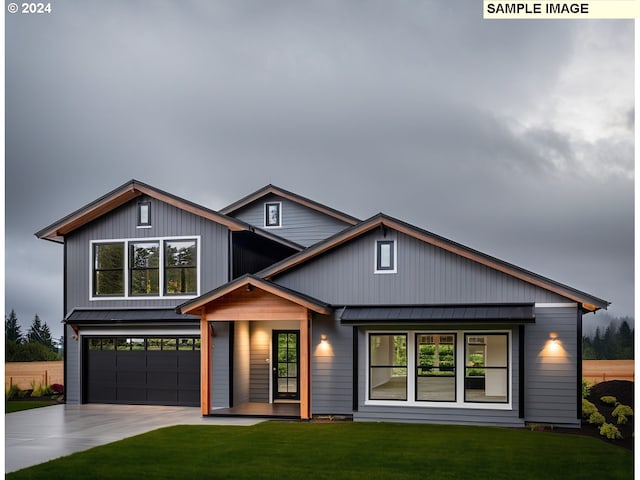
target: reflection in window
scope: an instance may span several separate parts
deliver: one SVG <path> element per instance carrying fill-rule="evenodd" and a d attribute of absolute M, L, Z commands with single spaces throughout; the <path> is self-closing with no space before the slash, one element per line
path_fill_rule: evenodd
<path fill-rule="evenodd" d="M 158 295 L 159 291 L 159 242 L 146 242 L 144 243 L 130 243 L 130 291 L 131 295 Z"/>
<path fill-rule="evenodd" d="M 195 240 L 188 240 L 184 241 L 165 241 L 165 294 L 170 295 L 193 294 L 197 294 L 197 249 Z"/>
<path fill-rule="evenodd" d="M 416 339 L 416 355 L 416 401 L 456 401 L 455 360 L 455 335 L 429 335 L 417 334 Z"/>
<path fill-rule="evenodd" d="M 94 245 L 94 266 L 93 289 L 93 294 L 97 296 L 103 296 L 116 295 L 120 296 L 124 294 L 124 243 L 105 243 Z"/>
<path fill-rule="evenodd" d="M 488 334 L 480 335 L 466 335 L 465 346 L 465 402 L 480 402 L 503 403 L 508 402 L 508 338 L 506 334 Z"/>
<path fill-rule="evenodd" d="M 407 400 L 407 334 L 398 335 L 390 334 L 371 334 L 369 356 L 370 370 L 369 374 L 370 386 L 369 398 L 373 400 Z"/>

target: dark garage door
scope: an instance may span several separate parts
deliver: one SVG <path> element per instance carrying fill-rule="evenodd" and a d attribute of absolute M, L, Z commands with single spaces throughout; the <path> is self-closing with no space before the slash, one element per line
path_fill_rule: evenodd
<path fill-rule="evenodd" d="M 89 403 L 108 403 L 198 406 L 200 402 L 200 338 L 191 337 L 91 337 L 85 339 L 84 348 L 84 386 L 84 402 Z"/>

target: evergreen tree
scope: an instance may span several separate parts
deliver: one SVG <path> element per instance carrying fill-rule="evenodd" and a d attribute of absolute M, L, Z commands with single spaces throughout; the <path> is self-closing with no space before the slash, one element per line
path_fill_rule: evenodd
<path fill-rule="evenodd" d="M 32 323 L 27 333 L 27 342 L 32 343 L 43 343 L 41 340 L 41 336 L 42 324 L 38 314 L 36 314 Z"/>
<path fill-rule="evenodd" d="M 20 325 L 18 324 L 18 320 L 14 310 L 12 309 L 9 316 L 5 320 L 5 339 L 12 341 L 18 344 L 23 342 L 24 340 Z"/>

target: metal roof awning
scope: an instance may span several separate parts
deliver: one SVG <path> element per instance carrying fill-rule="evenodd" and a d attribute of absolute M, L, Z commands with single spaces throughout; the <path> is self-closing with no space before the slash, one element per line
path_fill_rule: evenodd
<path fill-rule="evenodd" d="M 182 323 L 187 322 L 199 322 L 200 318 L 194 315 L 182 314 L 176 313 L 174 309 L 78 309 L 74 310 L 65 318 L 64 323 L 71 324 L 92 324 L 115 323 L 162 322 Z"/>
<path fill-rule="evenodd" d="M 525 304 L 482 304 L 460 305 L 428 305 L 384 306 L 346 306 L 340 316 L 341 325 L 375 325 L 392 324 L 459 323 L 516 324 L 535 323 L 534 303 Z"/>

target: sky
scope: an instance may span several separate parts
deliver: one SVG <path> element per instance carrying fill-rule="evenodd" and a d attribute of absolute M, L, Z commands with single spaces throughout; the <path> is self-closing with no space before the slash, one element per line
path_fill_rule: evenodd
<path fill-rule="evenodd" d="M 380 211 L 452 240 L 612 302 L 609 315 L 634 316 L 634 22 L 627 20 L 482 20 L 482 1 L 271 0 L 145 1 L 56 0 L 49 15 L 5 14 L 5 315 L 15 309 L 25 334 L 36 313 L 49 325 L 55 338 L 62 334 L 63 246 L 35 238 L 34 233 L 133 178 L 215 210 L 271 183 L 365 220 Z M 605 318 L 598 314 L 584 317 L 591 324 Z"/>

